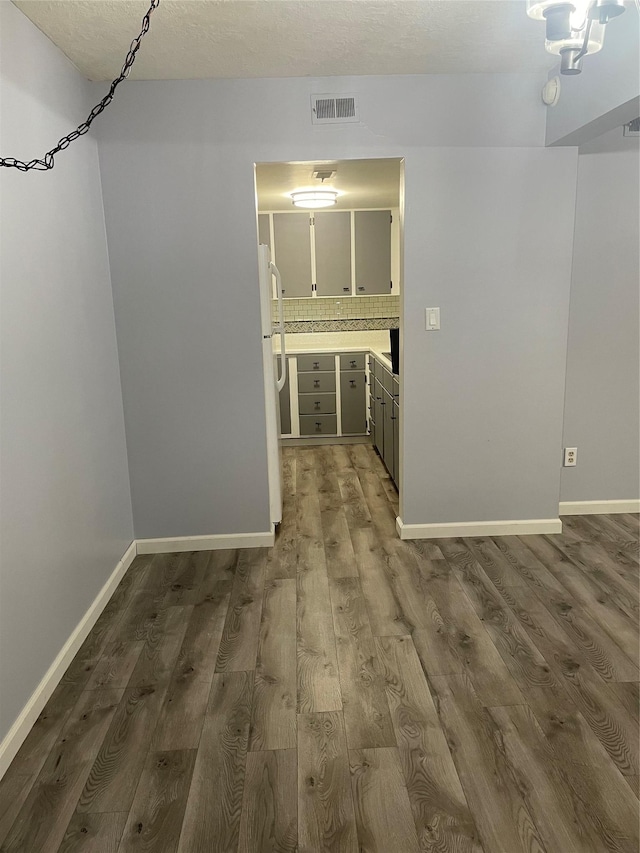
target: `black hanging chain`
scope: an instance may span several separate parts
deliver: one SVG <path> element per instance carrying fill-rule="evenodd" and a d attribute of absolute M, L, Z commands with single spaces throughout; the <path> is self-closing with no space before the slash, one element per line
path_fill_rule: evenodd
<path fill-rule="evenodd" d="M 150 27 L 150 17 L 154 9 L 158 7 L 160 0 L 151 0 L 150 6 L 142 21 L 142 27 L 138 36 L 132 41 L 120 74 L 111 84 L 109 91 L 103 98 L 91 111 L 87 119 L 68 135 L 59 140 L 56 146 L 44 155 L 43 159 L 34 159 L 28 162 L 21 161 L 14 158 L 0 158 L 0 166 L 7 167 L 13 167 L 24 172 L 31 170 L 49 170 L 53 168 L 55 155 L 66 148 L 79 137 L 87 133 L 93 122 L 105 109 L 112 102 L 117 86 L 127 78 L 133 65 L 143 37 L 148 31 Z"/>

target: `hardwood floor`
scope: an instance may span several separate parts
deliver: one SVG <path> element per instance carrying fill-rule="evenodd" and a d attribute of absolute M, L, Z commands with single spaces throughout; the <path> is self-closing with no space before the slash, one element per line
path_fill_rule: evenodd
<path fill-rule="evenodd" d="M 564 535 L 399 542 L 393 530 L 398 498 L 378 457 L 369 445 L 287 448 L 284 453 L 284 518 L 274 549 L 204 552 L 137 558 L 67 672 L 0 785 L 0 853 L 452 853 L 638 853 L 639 780 L 638 703 L 638 516 L 566 517 Z"/>

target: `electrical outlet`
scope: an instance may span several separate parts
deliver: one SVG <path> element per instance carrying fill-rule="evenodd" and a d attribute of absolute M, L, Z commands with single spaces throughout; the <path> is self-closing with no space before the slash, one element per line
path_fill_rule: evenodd
<path fill-rule="evenodd" d="M 564 456 L 563 467 L 575 467 L 577 464 L 577 447 L 565 447 L 564 450 Z"/>

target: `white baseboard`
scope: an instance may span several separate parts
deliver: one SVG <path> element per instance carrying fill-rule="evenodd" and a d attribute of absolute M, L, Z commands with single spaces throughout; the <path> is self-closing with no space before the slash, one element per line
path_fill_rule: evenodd
<path fill-rule="evenodd" d="M 193 551 L 261 547 L 273 547 L 275 539 L 275 531 L 272 524 L 272 530 L 264 532 L 177 537 L 171 538 L 141 539 L 136 540 L 137 554 L 155 554 Z"/>
<path fill-rule="evenodd" d="M 427 524 L 405 524 L 399 516 L 396 520 L 396 528 L 401 540 L 480 536 L 494 536 L 562 533 L 562 523 L 559 518 L 544 519 L 441 523 Z"/>
<path fill-rule="evenodd" d="M 587 501 L 560 502 L 559 507 L 559 515 L 605 514 L 626 513 L 640 513 L 640 499 L 623 500 Z"/>
<path fill-rule="evenodd" d="M 106 582 L 60 651 L 10 729 L 0 744 L 0 780 L 5 773 L 26 737 L 84 641 L 96 622 L 137 553 L 135 539 L 130 545 Z"/>

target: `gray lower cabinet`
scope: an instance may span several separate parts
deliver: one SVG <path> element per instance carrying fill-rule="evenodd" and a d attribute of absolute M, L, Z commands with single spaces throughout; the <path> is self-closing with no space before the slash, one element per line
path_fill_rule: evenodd
<path fill-rule="evenodd" d="M 340 371 L 351 370 L 365 371 L 365 353 L 344 353 L 340 355 Z"/>
<path fill-rule="evenodd" d="M 383 456 L 384 448 L 383 449 L 384 437 L 384 414 L 385 404 L 383 395 L 384 391 L 380 382 L 374 378 L 373 383 L 373 394 L 374 418 L 377 428 L 375 445 L 380 455 Z"/>
<path fill-rule="evenodd" d="M 367 391 L 364 353 L 342 353 L 338 360 L 339 370 L 336 370 L 336 354 L 324 353 L 311 354 L 306 353 L 296 356 L 297 368 L 297 407 L 300 436 L 325 435 L 367 435 Z M 282 405 L 291 408 L 289 399 L 284 403 L 281 396 Z M 296 425 L 289 422 L 289 434 Z M 338 418 L 338 399 L 340 399 L 340 418 Z M 288 423 L 283 415 L 283 425 Z M 293 411 L 297 409 L 294 402 Z"/>
<path fill-rule="evenodd" d="M 343 435 L 362 434 L 366 432 L 366 393 L 365 372 L 355 370 L 342 370 L 340 376 L 341 404 L 341 422 Z"/>
<path fill-rule="evenodd" d="M 393 479 L 395 479 L 393 469 L 394 447 L 393 414 L 393 397 L 383 388 L 384 414 L 383 459 L 384 463 Z"/>
<path fill-rule="evenodd" d="M 399 383 L 397 378 L 375 359 L 369 364 L 371 385 L 369 398 L 370 420 L 370 432 L 372 440 L 390 475 L 397 486 L 399 479 Z"/>
<path fill-rule="evenodd" d="M 337 416 L 335 415 L 300 415 L 300 432 L 301 436 L 319 435 L 336 435 L 337 431 Z"/>
<path fill-rule="evenodd" d="M 300 355 L 297 357 L 298 373 L 329 371 L 335 371 L 335 355 L 321 354 L 323 355 Z"/>
<path fill-rule="evenodd" d="M 279 394 L 280 408 L 280 412 L 281 434 L 286 435 L 291 434 L 290 392 L 289 373 L 290 362 L 287 359 L 287 375 L 285 384 Z M 281 356 L 277 356 L 277 363 L 278 375 L 280 375 L 281 361 Z"/>
<path fill-rule="evenodd" d="M 325 393 L 323 394 L 299 394 L 299 411 L 300 415 L 318 414 L 336 414 L 336 395 Z"/>
<path fill-rule="evenodd" d="M 313 373 L 315 372 L 304 373 L 298 372 L 298 390 L 300 394 L 311 393 L 335 392 L 336 387 L 335 369 L 334 372 L 323 372 Z"/>

